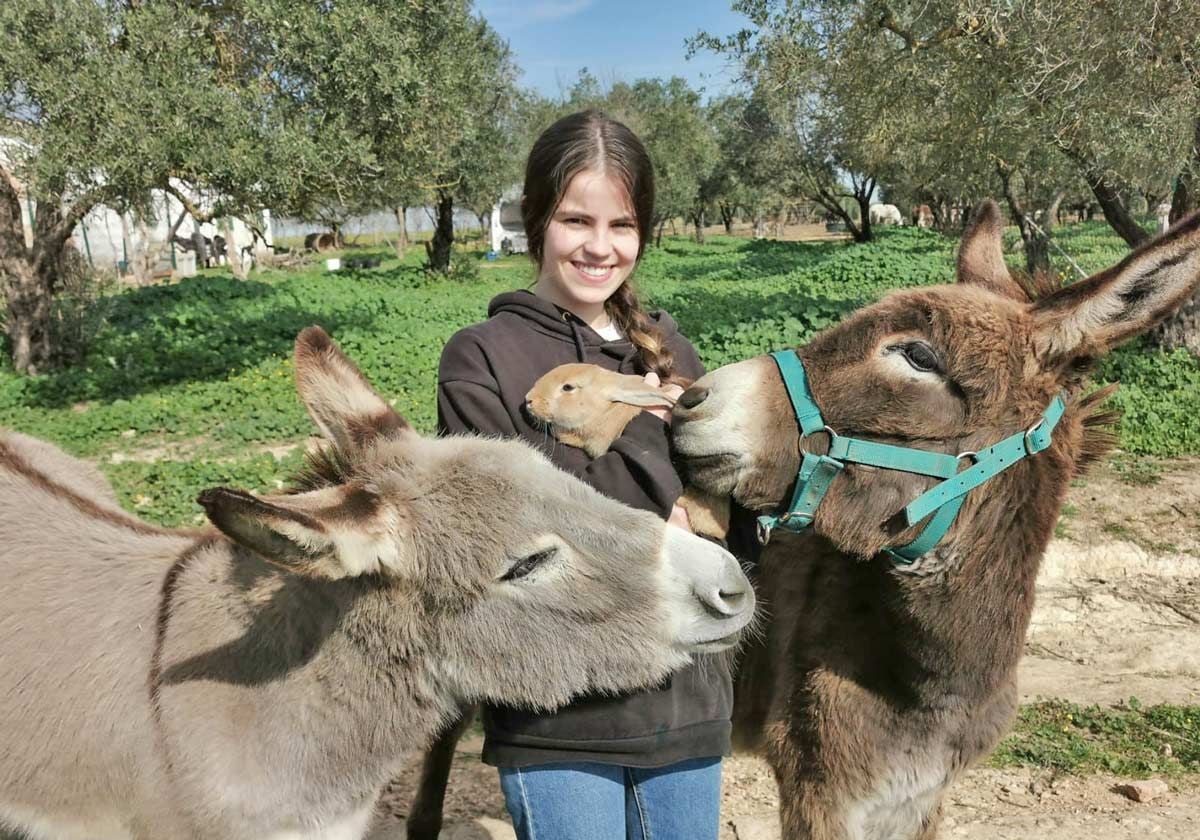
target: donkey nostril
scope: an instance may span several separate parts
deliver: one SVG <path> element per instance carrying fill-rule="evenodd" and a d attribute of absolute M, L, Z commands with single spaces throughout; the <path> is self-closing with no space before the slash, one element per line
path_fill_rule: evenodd
<path fill-rule="evenodd" d="M 734 591 L 719 591 L 718 596 L 719 600 L 730 607 L 732 612 L 739 612 L 746 599 L 746 593 L 742 590 Z"/>
<path fill-rule="evenodd" d="M 732 590 L 718 589 L 709 593 L 708 597 L 700 596 L 708 609 L 717 616 L 722 617 L 734 616 L 742 612 L 745 607 L 746 594 L 744 590 Z"/>
<path fill-rule="evenodd" d="M 705 387 L 692 386 L 683 393 L 678 399 L 678 403 L 685 408 L 690 409 L 694 408 L 703 402 L 709 396 L 709 388 Z"/>

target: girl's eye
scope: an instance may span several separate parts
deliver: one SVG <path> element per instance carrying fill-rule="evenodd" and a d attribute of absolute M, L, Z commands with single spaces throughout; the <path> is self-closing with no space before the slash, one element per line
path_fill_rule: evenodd
<path fill-rule="evenodd" d="M 552 547 L 534 553 L 515 562 L 499 580 L 506 582 L 510 582 L 524 577 L 530 574 L 539 566 L 556 554 L 558 548 Z"/>
<path fill-rule="evenodd" d="M 904 345 L 900 348 L 906 360 L 915 369 L 922 372 L 931 372 L 939 370 L 940 366 L 937 355 L 929 345 L 923 342 L 912 342 Z"/>

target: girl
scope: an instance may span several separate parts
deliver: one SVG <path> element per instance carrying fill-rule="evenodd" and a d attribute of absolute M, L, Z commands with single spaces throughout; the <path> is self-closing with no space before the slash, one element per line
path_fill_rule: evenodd
<path fill-rule="evenodd" d="M 626 126 L 592 110 L 561 118 L 537 138 L 526 164 L 522 217 L 537 275 L 533 290 L 501 294 L 490 302 L 487 321 L 460 330 L 446 345 L 441 358 L 438 389 L 439 425 L 443 433 L 474 432 L 522 437 L 542 449 L 557 464 L 613 498 L 687 526 L 686 515 L 675 504 L 682 487 L 669 459 L 669 412 L 642 412 L 603 456 L 591 460 L 582 450 L 548 441 L 522 410 L 526 393 L 541 375 L 563 363 L 587 362 L 625 373 L 639 373 L 653 383 L 704 374 L 696 352 L 666 313 L 642 311 L 630 279 L 650 237 L 654 195 L 652 166 L 644 146 Z M 484 708 L 484 761 L 498 767 L 508 810 L 521 840 L 696 839 L 718 837 L 721 757 L 729 751 L 732 693 L 729 672 L 722 660 L 710 659 L 673 675 L 664 685 L 632 696 L 586 696 L 553 714 L 508 708 Z"/>

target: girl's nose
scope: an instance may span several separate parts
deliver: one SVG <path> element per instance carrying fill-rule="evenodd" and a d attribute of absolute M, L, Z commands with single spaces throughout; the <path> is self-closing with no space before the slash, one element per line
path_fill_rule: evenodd
<path fill-rule="evenodd" d="M 607 257 L 612 252 L 612 242 L 610 234 L 606 228 L 593 227 L 590 231 L 584 245 L 585 254 L 601 258 Z"/>

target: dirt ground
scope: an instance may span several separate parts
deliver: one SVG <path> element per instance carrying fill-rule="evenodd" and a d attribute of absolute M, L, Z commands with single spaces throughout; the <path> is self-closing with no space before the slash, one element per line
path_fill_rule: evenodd
<path fill-rule="evenodd" d="M 1050 544 L 1039 581 L 1038 600 L 1019 674 L 1023 698 L 1060 697 L 1082 703 L 1113 704 L 1135 696 L 1144 703 L 1200 704 L 1200 458 L 1176 461 L 1100 467 L 1070 493 L 1059 536 Z M 1172 784 L 1169 794 L 1146 804 L 1133 803 L 1113 789 L 1122 780 L 1112 776 L 1056 777 L 1049 771 L 976 769 L 952 789 L 940 837 L 973 840 L 1112 840 L 1149 837 L 1177 840 L 1200 839 L 1200 778 Z M 494 770 L 479 762 L 479 739 L 470 737 L 461 743 L 447 798 L 445 840 L 498 840 L 514 838 L 506 817 Z M 757 757 L 740 755 L 725 762 L 721 840 L 777 840 L 777 793 L 769 768 Z M 371 840 L 401 840 L 404 810 L 415 782 L 416 759 L 385 796 Z"/>

